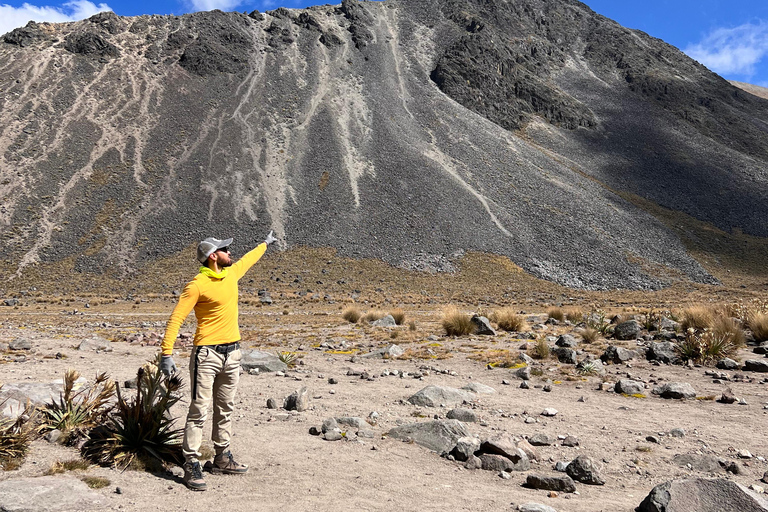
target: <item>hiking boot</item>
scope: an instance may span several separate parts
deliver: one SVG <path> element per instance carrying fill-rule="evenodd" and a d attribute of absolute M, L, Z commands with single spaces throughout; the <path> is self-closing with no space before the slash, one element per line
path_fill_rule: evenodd
<path fill-rule="evenodd" d="M 197 491 L 206 491 L 207 486 L 203 478 L 201 467 L 199 461 L 186 462 L 183 466 L 184 474 L 183 480 L 185 484 L 189 489 Z"/>
<path fill-rule="evenodd" d="M 212 462 L 210 461 L 206 462 L 204 468 L 212 474 L 245 474 L 248 470 L 248 465 L 240 464 L 235 461 L 231 452 L 228 450 L 215 456 Z"/>

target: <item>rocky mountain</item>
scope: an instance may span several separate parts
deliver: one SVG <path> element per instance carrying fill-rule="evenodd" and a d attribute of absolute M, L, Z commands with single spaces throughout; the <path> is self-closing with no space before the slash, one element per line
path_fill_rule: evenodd
<path fill-rule="evenodd" d="M 700 282 L 714 281 L 668 227 L 630 201 L 634 196 L 724 229 L 768 237 L 768 101 L 738 89 L 664 42 L 623 27 L 574 0 L 392 0 L 379 2 L 344 1 L 341 5 L 245 14 L 215 11 L 185 15 L 123 18 L 108 12 L 71 24 L 31 24 L 4 35 L 0 48 L 0 256 L 8 273 L 26 273 L 32 265 L 65 261 L 77 272 L 130 271 L 158 257 L 173 256 L 205 236 L 234 237 L 241 248 L 255 243 L 273 228 L 285 249 L 301 245 L 336 247 L 342 255 L 379 258 L 407 268 L 449 270 L 453 257 L 470 250 L 504 254 L 532 274 L 580 288 L 655 288 L 681 277 Z"/>

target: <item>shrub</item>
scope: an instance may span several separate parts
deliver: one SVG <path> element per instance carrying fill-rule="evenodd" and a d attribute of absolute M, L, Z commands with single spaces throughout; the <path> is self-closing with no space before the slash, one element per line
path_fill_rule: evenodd
<path fill-rule="evenodd" d="M 361 318 L 361 314 L 359 310 L 355 307 L 347 307 L 342 313 L 342 318 L 347 321 L 351 323 L 357 323 L 360 318 Z"/>
<path fill-rule="evenodd" d="M 590 361 L 585 361 L 576 367 L 576 372 L 583 376 L 596 375 L 600 373 L 597 366 L 594 362 Z"/>
<path fill-rule="evenodd" d="M 581 333 L 582 339 L 586 343 L 592 343 L 596 341 L 599 337 L 600 333 L 595 329 L 590 327 L 586 327 Z"/>
<path fill-rule="evenodd" d="M 690 360 L 706 365 L 710 365 L 723 358 L 731 356 L 735 353 L 738 347 L 734 344 L 730 335 L 718 335 L 709 330 L 700 332 L 690 328 L 686 331 L 685 339 L 676 346 L 677 350 L 680 356 L 683 360 Z"/>
<path fill-rule="evenodd" d="M 442 325 L 447 335 L 452 336 L 459 336 L 468 335 L 474 332 L 475 328 L 471 321 L 471 316 L 461 312 L 455 307 L 449 307 L 443 312 Z"/>
<path fill-rule="evenodd" d="M 8 418 L 0 417 L 0 469 L 6 471 L 18 469 L 23 461 L 28 451 L 32 436 L 31 422 L 25 421 L 32 412 L 32 408 L 28 406 L 15 420 Z M 5 406 L 6 400 L 0 403 L 0 410 Z"/>
<path fill-rule="evenodd" d="M 90 439 L 83 447 L 83 456 L 99 464 L 127 468 L 135 462 L 141 465 L 152 461 L 169 462 L 181 465 L 184 460 L 181 447 L 183 429 L 173 428 L 174 420 L 168 410 L 182 398 L 177 393 L 182 384 L 181 379 L 176 375 L 167 378 L 160 370 L 158 364 L 147 364 L 137 371 L 137 395 L 131 402 L 126 401 L 117 386 L 117 405 L 103 425 L 92 430 L 89 435 Z"/>
<path fill-rule="evenodd" d="M 547 311 L 548 317 L 558 321 L 562 321 L 565 319 L 565 315 L 562 310 L 561 308 L 555 307 L 551 308 Z"/>
<path fill-rule="evenodd" d="M 711 327 L 713 322 L 713 312 L 712 308 L 705 306 L 693 306 L 686 308 L 683 312 L 683 317 L 681 323 L 681 327 L 685 330 L 692 329 L 700 331 Z"/>
<path fill-rule="evenodd" d="M 758 312 L 748 315 L 748 325 L 756 341 L 760 342 L 768 340 L 768 314 Z"/>
<path fill-rule="evenodd" d="M 545 337 L 540 337 L 542 338 L 537 339 L 534 345 L 531 350 L 530 356 L 536 359 L 548 359 L 550 356 L 550 349 Z"/>
<path fill-rule="evenodd" d="M 396 308 L 389 313 L 394 319 L 396 324 L 398 325 L 402 325 L 404 323 L 406 316 L 404 311 L 400 308 Z"/>
<path fill-rule="evenodd" d="M 496 323 L 501 330 L 512 332 L 518 332 L 523 330 L 525 325 L 525 320 L 523 316 L 518 314 L 511 308 L 505 308 L 494 312 L 491 319 Z"/>
<path fill-rule="evenodd" d="M 589 314 L 586 323 L 588 328 L 591 328 L 595 330 L 601 335 L 606 337 L 613 333 L 613 326 L 606 319 L 606 313 L 603 311 L 598 309 Z"/>
<path fill-rule="evenodd" d="M 115 382 L 109 379 L 106 373 L 98 374 L 93 385 L 85 388 L 77 392 L 73 392 L 74 386 L 80 375 L 76 370 L 70 369 L 65 372 L 64 379 L 64 389 L 58 400 L 45 404 L 41 411 L 41 424 L 37 431 L 41 433 L 56 429 L 62 431 L 62 441 L 66 443 L 82 437 L 87 437 L 88 430 L 102 423 L 111 408 L 110 402 L 115 392 Z"/>
<path fill-rule="evenodd" d="M 361 320 L 368 322 L 373 322 L 378 320 L 384 317 L 385 316 L 384 312 L 377 310 L 373 310 L 375 311 L 370 311 L 363 316 Z"/>
<path fill-rule="evenodd" d="M 720 315 L 714 318 L 712 329 L 712 333 L 714 337 L 729 338 L 731 343 L 737 348 L 743 347 L 746 343 L 746 340 L 744 332 L 736 320 L 730 317 Z"/>

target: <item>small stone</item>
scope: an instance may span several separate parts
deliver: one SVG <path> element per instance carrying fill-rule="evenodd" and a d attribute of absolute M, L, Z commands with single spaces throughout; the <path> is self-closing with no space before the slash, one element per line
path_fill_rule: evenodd
<path fill-rule="evenodd" d="M 555 465 L 554 470 L 560 472 L 565 472 L 568 465 L 568 462 L 562 461 L 558 461 Z"/>
<path fill-rule="evenodd" d="M 334 378 L 335 377 L 332 377 L 328 378 L 328 383 L 332 385 L 338 384 L 338 379 Z"/>
<path fill-rule="evenodd" d="M 50 443 L 56 443 L 61 437 L 62 433 L 59 429 L 56 429 L 49 431 L 44 437 L 45 440 Z"/>
<path fill-rule="evenodd" d="M 507 472 L 506 471 L 502 471 L 497 475 L 501 478 L 507 480 L 511 479 L 511 475 Z"/>
<path fill-rule="evenodd" d="M 551 417 L 555 417 L 558 413 L 557 409 L 552 408 L 545 408 L 541 413 L 542 416 Z"/>
<path fill-rule="evenodd" d="M 685 437 L 686 433 L 684 429 L 680 428 L 675 428 L 671 430 L 670 430 L 669 434 L 671 437 L 680 438 Z"/>
<path fill-rule="evenodd" d="M 552 389 L 552 385 L 548 384 L 544 385 L 543 388 L 542 388 L 544 392 L 551 392 L 553 388 Z"/>
<path fill-rule="evenodd" d="M 532 417 L 526 417 L 524 421 L 524 423 L 529 424 L 536 423 L 536 419 Z"/>
<path fill-rule="evenodd" d="M 651 435 L 645 437 L 646 441 L 656 444 L 660 444 L 660 440 L 657 436 Z"/>
<path fill-rule="evenodd" d="M 529 389 L 530 387 L 528 383 L 528 381 L 522 381 L 520 385 L 520 388 L 523 389 Z"/>
<path fill-rule="evenodd" d="M 116 487 L 115 490 L 115 494 L 122 494 L 123 492 L 121 488 L 120 487 Z"/>
<path fill-rule="evenodd" d="M 309 430 L 309 434 L 313 436 L 318 436 L 322 434 L 322 433 L 321 429 L 315 426 L 311 426 Z"/>
<path fill-rule="evenodd" d="M 269 398 L 268 400 L 267 398 L 266 407 L 269 409 L 277 409 L 278 407 L 277 401 L 273 398 Z"/>
<path fill-rule="evenodd" d="M 562 442 L 562 446 L 571 447 L 575 447 L 580 445 L 579 439 L 574 436 L 569 435 L 565 437 Z"/>
<path fill-rule="evenodd" d="M 737 456 L 740 458 L 745 459 L 749 459 L 753 458 L 753 456 L 749 451 L 745 449 L 742 449 L 738 451 Z"/>
<path fill-rule="evenodd" d="M 337 428 L 335 429 L 324 433 L 324 439 L 328 441 L 337 441 L 342 439 L 342 435 L 341 430 Z"/>

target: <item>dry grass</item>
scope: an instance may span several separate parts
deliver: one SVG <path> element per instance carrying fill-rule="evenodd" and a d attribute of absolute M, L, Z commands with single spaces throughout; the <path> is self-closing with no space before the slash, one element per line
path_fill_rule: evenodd
<path fill-rule="evenodd" d="M 533 358 L 542 360 L 550 358 L 550 349 L 548 345 L 545 337 L 540 337 L 542 338 L 537 339 L 534 345 L 530 349 L 529 355 Z"/>
<path fill-rule="evenodd" d="M 581 323 L 584 319 L 584 314 L 580 309 L 572 308 L 568 308 L 565 312 L 565 318 L 572 323 L 575 324 Z"/>
<path fill-rule="evenodd" d="M 411 320 L 410 322 L 409 320 L 408 327 L 409 331 L 416 331 L 416 324 L 415 320 Z"/>
<path fill-rule="evenodd" d="M 509 350 L 503 349 L 492 349 L 481 351 L 468 357 L 468 359 L 482 362 L 493 367 L 506 368 L 518 368 L 526 366 L 526 364 L 515 357 Z"/>
<path fill-rule="evenodd" d="M 110 485 L 111 481 L 107 478 L 92 476 L 85 476 L 80 479 L 90 488 L 93 489 L 99 489 L 104 488 Z"/>
<path fill-rule="evenodd" d="M 51 475 L 63 473 L 70 471 L 75 471 L 79 470 L 83 471 L 88 469 L 91 465 L 88 461 L 81 459 L 70 459 L 72 460 L 61 461 L 57 461 L 43 474 L 47 475 Z"/>
<path fill-rule="evenodd" d="M 760 342 L 768 340 L 768 314 L 760 312 L 753 312 L 748 316 L 747 323 L 754 336 L 755 340 Z"/>
<path fill-rule="evenodd" d="M 552 307 L 554 308 L 550 308 L 547 312 L 548 317 L 558 321 L 563 321 L 565 318 L 565 314 L 561 308 L 557 307 Z"/>
<path fill-rule="evenodd" d="M 342 313 L 342 318 L 347 321 L 351 323 L 357 323 L 360 319 L 362 315 L 358 308 L 352 306 L 345 309 Z"/>
<path fill-rule="evenodd" d="M 404 323 L 406 316 L 404 311 L 400 308 L 396 308 L 389 313 L 394 319 L 396 324 L 398 325 L 402 325 Z"/>
<path fill-rule="evenodd" d="M 385 316 L 385 312 L 378 310 L 373 310 L 368 312 L 360 318 L 362 321 L 371 323 L 377 321 Z"/>
<path fill-rule="evenodd" d="M 714 320 L 714 312 L 712 307 L 699 305 L 697 306 L 692 306 L 683 310 L 681 325 L 684 330 L 692 329 L 700 331 L 711 327 Z"/>
<path fill-rule="evenodd" d="M 599 330 L 589 327 L 588 327 L 583 330 L 581 334 L 582 340 L 586 343 L 592 343 L 599 339 L 600 335 Z"/>
<path fill-rule="evenodd" d="M 490 315 L 490 320 L 496 323 L 500 329 L 510 332 L 519 332 L 525 329 L 525 321 L 524 317 L 511 308 L 504 308 L 495 311 Z"/>
<path fill-rule="evenodd" d="M 441 323 L 447 335 L 452 336 L 465 336 L 473 333 L 475 329 L 471 321 L 471 316 L 462 312 L 457 308 L 453 306 L 449 306 L 444 311 Z"/>
<path fill-rule="evenodd" d="M 421 346 L 416 348 L 408 348 L 402 355 L 397 357 L 396 359 L 401 360 L 422 359 L 426 360 L 433 359 L 439 360 L 448 359 L 452 357 L 450 350 L 444 347 L 430 346 Z"/>
<path fill-rule="evenodd" d="M 719 315 L 713 320 L 712 331 L 714 338 L 728 338 L 733 345 L 737 349 L 745 346 L 746 340 L 744 332 L 735 319 L 728 316 Z"/>

